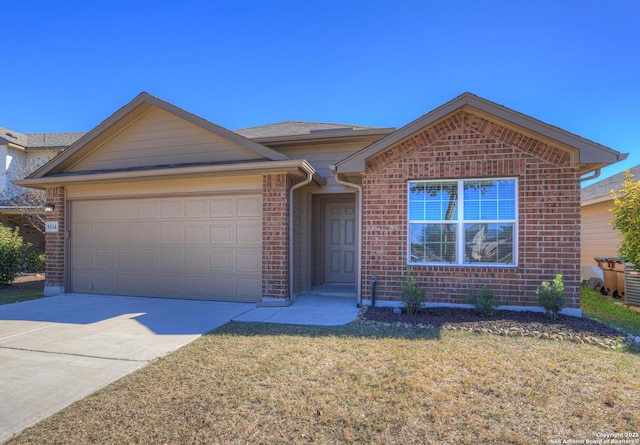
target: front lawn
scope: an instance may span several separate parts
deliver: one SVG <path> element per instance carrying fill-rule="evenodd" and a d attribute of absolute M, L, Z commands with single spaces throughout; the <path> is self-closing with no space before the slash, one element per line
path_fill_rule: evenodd
<path fill-rule="evenodd" d="M 0 285 L 0 305 L 14 303 L 31 300 L 43 297 L 44 287 L 44 274 L 26 274 L 17 278 L 13 283 L 5 285 Z"/>
<path fill-rule="evenodd" d="M 584 316 L 596 319 L 606 324 L 619 328 L 629 334 L 640 336 L 640 313 L 632 310 L 618 302 L 612 300 L 601 295 L 597 292 L 586 288 L 581 288 L 581 306 Z"/>
<path fill-rule="evenodd" d="M 327 328 L 231 323 L 76 403 L 10 440 L 7 444 L 121 444 L 370 443 L 379 444 L 504 443 L 525 444 L 567 440 L 597 440 L 601 434 L 640 433 L 640 355 L 570 342 L 438 330 L 387 327 L 354 324 L 338 328 Z"/>

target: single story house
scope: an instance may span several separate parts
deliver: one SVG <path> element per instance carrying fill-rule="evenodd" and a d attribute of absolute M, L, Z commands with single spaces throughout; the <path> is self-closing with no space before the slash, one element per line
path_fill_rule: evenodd
<path fill-rule="evenodd" d="M 580 177 L 627 157 L 618 152 L 466 92 L 400 129 L 294 122 L 230 131 L 143 92 L 18 185 L 46 189 L 54 210 L 48 222 L 47 244 L 46 295 L 68 292 L 257 302 L 261 304 L 289 304 L 301 293 L 316 288 L 350 290 L 359 304 L 370 304 L 375 278 L 377 305 L 397 305 L 408 267 L 427 291 L 429 304 L 464 304 L 467 293 L 488 284 L 504 307 L 533 308 L 536 287 L 562 273 L 566 284 L 567 311 L 579 314 L 580 254 Z"/>
<path fill-rule="evenodd" d="M 613 203 L 611 192 L 620 190 L 625 177 L 625 171 L 616 174 L 582 188 L 581 193 L 581 275 L 583 281 L 593 277 L 603 279 L 603 272 L 594 258 L 618 258 L 618 249 L 621 241 L 620 234 L 611 224 Z M 640 179 L 640 165 L 629 169 L 636 181 Z"/>

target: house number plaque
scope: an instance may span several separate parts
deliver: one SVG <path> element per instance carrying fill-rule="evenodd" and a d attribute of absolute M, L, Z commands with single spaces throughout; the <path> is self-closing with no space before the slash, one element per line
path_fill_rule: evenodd
<path fill-rule="evenodd" d="M 45 232 L 48 233 L 57 233 L 58 231 L 58 222 L 56 221 L 49 221 L 45 222 Z"/>

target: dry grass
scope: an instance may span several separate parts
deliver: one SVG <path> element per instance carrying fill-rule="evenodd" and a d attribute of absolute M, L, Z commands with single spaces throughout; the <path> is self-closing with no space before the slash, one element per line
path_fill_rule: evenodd
<path fill-rule="evenodd" d="M 321 328 L 232 323 L 90 396 L 22 433 L 8 444 L 95 444 L 314 443 L 440 444 L 445 443 L 547 443 L 554 439 L 596 439 L 598 433 L 640 433 L 640 356 L 587 345 L 529 338 L 360 326 Z"/>

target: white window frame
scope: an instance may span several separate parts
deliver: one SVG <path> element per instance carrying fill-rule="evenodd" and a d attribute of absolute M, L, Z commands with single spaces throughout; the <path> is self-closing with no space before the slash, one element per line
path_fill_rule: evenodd
<path fill-rule="evenodd" d="M 507 268 L 516 268 L 518 264 L 518 243 L 519 221 L 519 185 L 517 177 L 493 177 L 487 178 L 442 179 L 426 180 L 410 180 L 407 184 L 407 266 L 449 266 Z M 493 181 L 508 180 L 513 180 L 515 185 L 515 219 L 483 220 L 464 220 L 464 182 L 485 181 Z M 508 223 L 513 223 L 513 263 L 465 262 L 465 225 L 473 223 L 493 224 Z M 458 196 L 457 219 L 449 220 L 410 220 L 410 201 L 412 184 L 436 183 L 457 182 Z M 456 262 L 420 262 L 412 261 L 411 254 L 411 224 L 444 224 L 456 224 Z"/>

